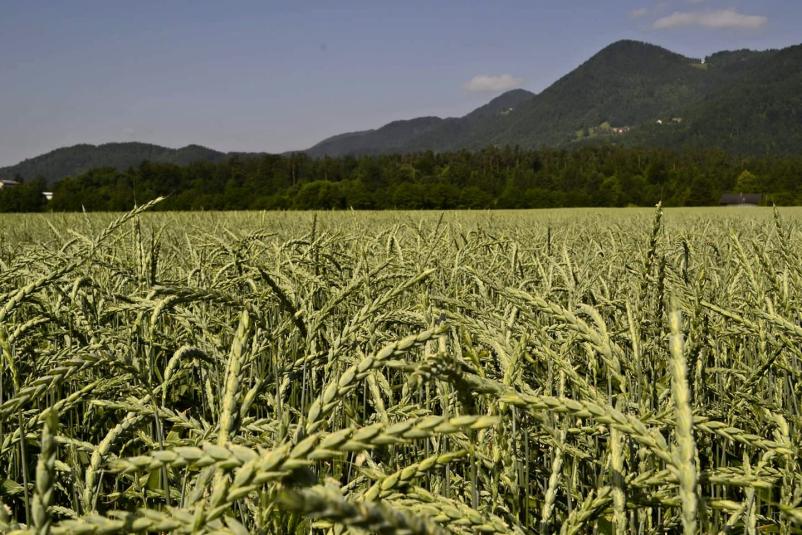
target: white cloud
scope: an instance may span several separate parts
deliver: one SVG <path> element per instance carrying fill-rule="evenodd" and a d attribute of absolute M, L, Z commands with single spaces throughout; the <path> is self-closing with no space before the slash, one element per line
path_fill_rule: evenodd
<path fill-rule="evenodd" d="M 639 8 L 632 10 L 630 13 L 630 17 L 633 18 L 639 18 L 644 16 L 648 14 L 649 11 L 648 8 Z"/>
<path fill-rule="evenodd" d="M 509 74 L 504 74 L 500 75 L 479 75 L 475 76 L 465 84 L 465 88 L 469 91 L 476 92 L 499 92 L 514 89 L 519 87 L 523 84 L 523 79 L 514 77 Z"/>
<path fill-rule="evenodd" d="M 725 10 L 703 11 L 675 12 L 670 15 L 657 19 L 652 26 L 657 29 L 666 29 L 687 26 L 699 26 L 716 29 L 727 28 L 752 29 L 764 26 L 769 20 L 764 16 L 742 14 L 733 9 L 723 9 Z"/>

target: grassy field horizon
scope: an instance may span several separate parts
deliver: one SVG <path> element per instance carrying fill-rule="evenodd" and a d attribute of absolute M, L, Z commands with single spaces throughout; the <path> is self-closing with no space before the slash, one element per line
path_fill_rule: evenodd
<path fill-rule="evenodd" d="M 279 216 L 286 220 L 303 220 L 317 217 L 320 222 L 342 218 L 366 219 L 371 221 L 394 220 L 401 222 L 415 221 L 416 217 L 422 220 L 438 219 L 442 216 L 454 220 L 461 217 L 468 218 L 472 221 L 491 221 L 495 218 L 530 218 L 558 220 L 592 216 L 633 217 L 640 216 L 649 218 L 653 216 L 656 207 L 571 207 L 562 208 L 439 210 L 257 210 L 163 211 L 146 212 L 139 217 L 147 219 L 155 219 L 172 216 L 181 216 L 191 221 L 196 220 L 212 219 L 218 222 L 234 217 L 246 221 L 267 221 Z M 686 215 L 699 217 L 763 219 L 773 218 L 775 213 L 791 218 L 802 217 L 802 206 L 704 206 L 700 207 L 661 207 L 667 218 Z M 62 222 L 68 224 L 87 220 L 87 217 L 98 221 L 111 220 L 126 212 L 33 212 L 0 214 L 0 221 L 32 222 L 37 220 Z M 3 225 L 7 232 L 13 230 L 14 224 Z"/>

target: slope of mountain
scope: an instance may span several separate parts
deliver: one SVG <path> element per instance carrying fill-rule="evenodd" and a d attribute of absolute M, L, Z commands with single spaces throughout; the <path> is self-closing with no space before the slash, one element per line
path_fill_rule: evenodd
<path fill-rule="evenodd" d="M 448 118 L 426 117 L 405 121 L 395 121 L 378 129 L 344 134 L 331 137 L 308 149 L 307 153 L 313 156 L 356 154 L 372 154 L 394 152 L 406 152 L 430 149 L 441 151 L 460 148 L 470 144 L 474 138 L 484 138 L 488 132 L 499 130 L 510 120 L 510 115 L 516 107 L 535 96 L 527 90 L 516 89 L 502 94 L 483 106 L 460 118 Z"/>
<path fill-rule="evenodd" d="M 654 118 L 680 116 L 685 103 L 701 98 L 709 84 L 709 79 L 699 60 L 693 60 L 659 47 L 632 41 L 620 41 L 605 48 L 579 67 L 556 82 L 521 109 L 514 124 L 491 140 L 497 144 L 518 144 L 529 147 L 545 145 L 554 146 L 564 145 L 577 139 L 579 131 L 596 127 L 606 122 L 615 127 L 631 127 Z"/>
<path fill-rule="evenodd" d="M 27 179 L 43 177 L 51 184 L 67 176 L 77 175 L 94 168 L 103 167 L 111 167 L 122 169 L 138 165 L 144 161 L 184 165 L 199 161 L 219 162 L 226 158 L 227 154 L 196 145 L 190 145 L 177 149 L 173 149 L 150 144 L 134 142 L 98 144 L 97 145 L 83 144 L 61 148 L 33 158 L 27 159 L 14 166 L 0 168 L 0 176 L 11 178 L 17 176 Z"/>
<path fill-rule="evenodd" d="M 689 58 L 654 45 L 633 41 L 621 41 L 611 44 L 537 95 L 522 89 L 507 92 L 464 116 L 456 118 L 425 117 L 396 121 L 376 129 L 343 134 L 326 139 L 305 152 L 313 157 L 470 149 L 492 146 L 516 145 L 524 148 L 581 146 L 585 144 L 608 143 L 619 145 L 676 148 L 719 148 L 739 154 L 797 154 L 802 152 L 802 45 L 776 50 L 760 51 L 740 50 L 715 53 L 704 60 Z M 0 170 L 0 177 L 46 178 L 49 183 L 99 167 L 125 169 L 145 161 L 184 164 L 201 161 L 218 162 L 236 153 L 223 153 L 196 145 L 173 149 L 142 143 L 111 143 L 100 145 L 77 145 L 56 150 Z"/>
<path fill-rule="evenodd" d="M 313 156 L 322 156 L 330 154 L 338 154 L 342 152 L 357 154 L 373 154 L 391 152 L 403 152 L 409 144 L 413 143 L 415 139 L 441 124 L 445 120 L 435 117 L 423 117 L 415 119 L 395 121 L 375 130 L 355 132 L 338 135 L 327 139 L 306 151 Z"/>
<path fill-rule="evenodd" d="M 456 150 L 466 148 L 477 149 L 491 144 L 490 140 L 498 133 L 507 130 L 523 108 L 537 96 L 533 93 L 521 89 L 517 89 L 506 92 L 495 98 L 485 105 L 460 118 L 454 119 L 447 119 L 438 126 L 416 139 L 412 148 L 416 150 L 423 150 L 430 149 L 438 151 Z"/>
<path fill-rule="evenodd" d="M 730 78 L 714 91 L 686 107 L 684 111 L 686 118 L 681 125 L 664 128 L 659 125 L 650 125 L 633 134 L 627 142 L 632 145 L 656 145 L 679 149 L 703 146 L 713 146 L 735 153 L 778 154 L 798 154 L 802 149 L 802 44 L 774 52 L 761 54 L 758 60 L 742 51 L 713 56 L 709 60 L 710 69 L 722 71 L 720 76 Z"/>
<path fill-rule="evenodd" d="M 703 60 L 685 57 L 655 45 L 627 40 L 613 43 L 537 95 L 521 90 L 505 93 L 487 105 L 463 117 L 446 119 L 426 118 L 426 129 L 405 129 L 402 136 L 392 137 L 398 130 L 383 128 L 328 139 L 308 150 L 314 156 L 431 150 L 476 149 L 491 145 L 518 145 L 526 148 L 570 146 L 576 144 L 607 142 L 616 144 L 703 148 L 718 147 L 742 153 L 788 153 L 802 151 L 799 98 L 802 93 L 802 58 L 797 47 L 759 52 L 746 50 L 716 53 Z M 358 135 L 358 145 L 350 136 Z"/>

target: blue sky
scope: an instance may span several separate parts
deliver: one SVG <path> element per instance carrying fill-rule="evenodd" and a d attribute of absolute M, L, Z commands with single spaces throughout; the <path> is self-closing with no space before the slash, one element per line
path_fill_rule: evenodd
<path fill-rule="evenodd" d="M 0 166 L 62 146 L 83 142 L 142 141 L 174 147 L 195 143 L 222 150 L 277 151 L 306 148 L 329 134 L 374 127 L 396 119 L 425 115 L 463 115 L 509 87 L 540 91 L 612 41 L 627 38 L 654 43 L 696 58 L 722 49 L 783 47 L 802 42 L 802 2 L 795 0 L 750 0 L 434 1 L 223 2 L 189 1 L 72 1 L 0 0 Z"/>

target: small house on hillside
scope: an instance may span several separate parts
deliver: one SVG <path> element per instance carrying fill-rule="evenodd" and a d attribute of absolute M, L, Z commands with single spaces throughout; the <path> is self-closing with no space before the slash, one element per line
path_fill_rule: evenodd
<path fill-rule="evenodd" d="M 20 185 L 20 182 L 13 180 L 4 179 L 0 179 L 0 189 L 6 188 L 7 187 L 11 187 Z"/>
<path fill-rule="evenodd" d="M 762 200 L 762 194 L 756 193 L 725 193 L 720 198 L 719 205 L 724 206 L 744 205 L 749 206 L 757 206 L 761 204 Z"/>

